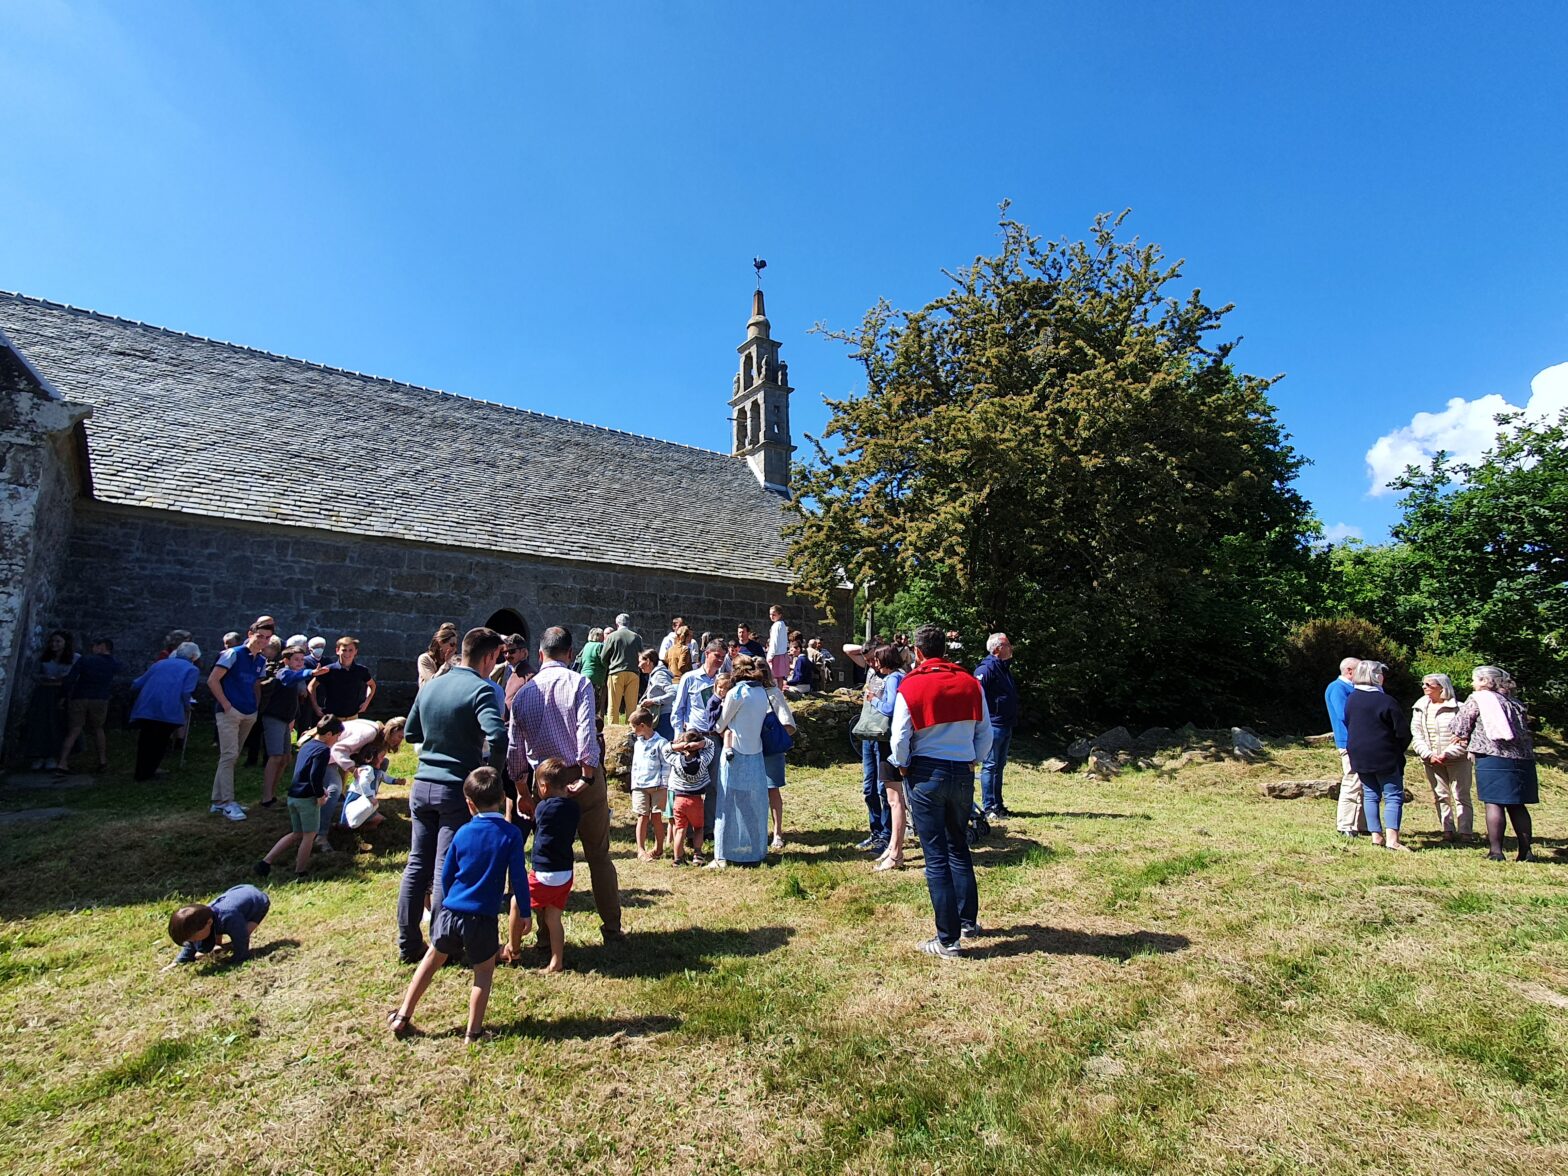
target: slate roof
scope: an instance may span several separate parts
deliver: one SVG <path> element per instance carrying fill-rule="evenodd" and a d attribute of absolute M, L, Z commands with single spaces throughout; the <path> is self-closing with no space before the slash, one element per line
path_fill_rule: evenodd
<path fill-rule="evenodd" d="M 0 329 L 63 397 L 93 407 L 86 427 L 94 497 L 108 503 L 531 555 L 785 583 L 782 498 L 761 488 L 746 462 L 731 456 L 321 365 L 15 294 L 0 292 Z M 356 431 L 360 442 L 307 461 L 287 460 L 277 438 L 334 431 L 335 420 Z M 668 537 L 684 533 L 702 536 L 700 548 L 717 554 L 691 562 Z M 635 521 L 644 515 L 658 520 L 653 532 Z M 505 442 L 505 475 L 493 453 Z M 725 404 L 722 387 L 715 392 L 715 412 Z M 476 441 L 486 450 L 480 461 L 471 456 Z"/>

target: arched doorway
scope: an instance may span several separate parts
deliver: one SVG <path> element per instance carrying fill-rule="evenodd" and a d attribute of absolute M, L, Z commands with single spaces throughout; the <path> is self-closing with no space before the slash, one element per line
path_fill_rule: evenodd
<path fill-rule="evenodd" d="M 509 608 L 502 608 L 493 613 L 484 625 L 505 637 L 515 634 L 522 635 L 526 647 L 529 642 L 529 629 L 524 619 L 516 610 Z"/>

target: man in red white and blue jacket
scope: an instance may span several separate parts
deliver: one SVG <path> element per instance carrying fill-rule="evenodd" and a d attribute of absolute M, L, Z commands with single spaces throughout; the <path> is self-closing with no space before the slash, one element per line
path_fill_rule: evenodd
<path fill-rule="evenodd" d="M 924 854 L 926 880 L 934 908 L 937 936 L 919 944 L 920 951 L 945 959 L 960 959 L 961 939 L 979 934 L 977 885 L 967 838 L 967 825 L 974 803 L 975 764 L 986 757 L 994 737 L 982 685 L 967 670 L 945 659 L 945 632 L 936 625 L 923 625 L 914 634 L 916 665 L 900 685 L 892 719 L 890 760 L 903 774 L 910 806 Z"/>

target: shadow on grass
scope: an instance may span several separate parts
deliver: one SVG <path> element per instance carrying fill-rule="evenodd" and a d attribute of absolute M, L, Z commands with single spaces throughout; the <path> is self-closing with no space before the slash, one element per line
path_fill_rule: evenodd
<path fill-rule="evenodd" d="M 1143 821 L 1153 820 L 1152 815 L 1145 813 L 1105 812 L 1091 811 L 1055 811 L 1047 810 L 1038 812 L 1013 811 L 1010 818 L 1067 819 L 1099 819 L 1112 820 L 1119 819 Z"/>
<path fill-rule="evenodd" d="M 1021 836 L 1005 836 L 998 838 L 995 831 L 997 827 L 993 826 L 993 834 L 970 847 L 975 866 L 990 868 L 1023 865 L 1044 866 L 1061 855 L 1044 842 Z M 919 847 L 917 840 L 910 845 L 911 850 Z"/>
<path fill-rule="evenodd" d="M 206 965 L 204 971 L 210 973 L 223 973 L 272 956 L 281 953 L 286 957 L 292 949 L 300 947 L 301 941 L 294 938 L 280 938 L 252 948 L 248 958 L 244 963 L 238 963 L 227 954 L 221 959 Z"/>
<path fill-rule="evenodd" d="M 1031 954 L 1092 956 L 1125 961 L 1140 956 L 1168 954 L 1184 950 L 1191 946 L 1191 940 L 1183 935 L 1143 931 L 1115 934 L 1104 934 L 1032 924 L 1022 924 L 1012 927 L 993 929 L 987 932 L 988 940 L 977 947 L 967 948 L 965 954 L 975 958 L 1003 958 Z"/>
<path fill-rule="evenodd" d="M 866 838 L 867 832 L 864 827 L 802 830 L 788 833 L 787 842 L 789 852 L 817 849 L 821 851 L 809 855 L 813 861 L 874 861 L 876 856 L 855 848 L 858 843 Z"/>
<path fill-rule="evenodd" d="M 573 1016 L 550 1020 L 525 1015 L 511 1020 L 486 1022 L 486 1030 L 497 1037 L 527 1037 L 542 1040 L 567 1041 L 584 1041 L 601 1038 L 633 1039 L 650 1037 L 673 1031 L 681 1026 L 680 1018 L 663 1015 L 651 1015 L 643 1017 L 603 1017 Z M 464 1027 L 425 1035 L 434 1038 L 463 1037 Z"/>
<path fill-rule="evenodd" d="M 685 973 L 711 971 L 721 959 L 765 955 L 786 945 L 796 932 L 790 926 L 775 925 L 749 929 L 680 928 L 655 932 L 628 931 L 623 939 L 612 944 L 568 945 L 565 959 L 568 970 L 619 978 L 656 978 Z"/>

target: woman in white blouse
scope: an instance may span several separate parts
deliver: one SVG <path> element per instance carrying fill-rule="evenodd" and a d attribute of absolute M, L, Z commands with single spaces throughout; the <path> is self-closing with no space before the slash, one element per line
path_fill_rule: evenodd
<path fill-rule="evenodd" d="M 1423 697 L 1414 704 L 1411 723 L 1412 747 L 1420 760 L 1433 795 L 1439 821 L 1446 841 L 1473 840 L 1472 766 L 1464 744 L 1452 731 L 1453 720 L 1460 708 L 1450 678 L 1444 674 L 1427 674 L 1422 681 Z"/>

